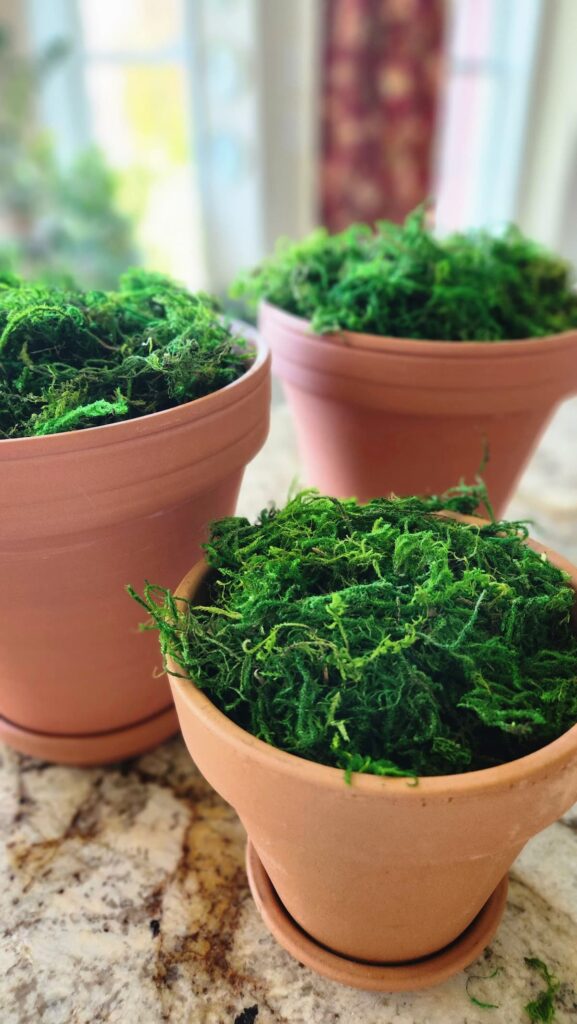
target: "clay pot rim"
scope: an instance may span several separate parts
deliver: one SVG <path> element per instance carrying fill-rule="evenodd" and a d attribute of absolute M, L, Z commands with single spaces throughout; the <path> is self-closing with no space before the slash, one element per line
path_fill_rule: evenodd
<path fill-rule="evenodd" d="M 98 447 L 130 440 L 136 435 L 140 437 L 175 427 L 192 419 L 199 420 L 218 413 L 243 399 L 260 385 L 266 375 L 271 359 L 269 347 L 262 337 L 249 337 L 247 346 L 255 353 L 255 357 L 245 373 L 230 383 L 206 395 L 171 408 L 117 422 L 47 435 L 0 439 L 0 452 L 14 456 L 39 455 L 43 448 L 46 455 L 54 455 L 64 450 L 68 452 Z"/>
<path fill-rule="evenodd" d="M 574 346 L 577 333 L 577 328 L 554 334 L 511 340 L 479 341 L 451 340 L 432 340 L 404 338 L 343 330 L 322 335 L 311 331 L 310 320 L 289 312 L 265 300 L 261 300 L 259 313 L 273 317 L 279 325 L 299 332 L 303 340 L 315 347 L 331 341 L 343 348 L 355 349 L 367 352 L 406 356 L 406 358 L 428 356 L 434 358 L 464 360 L 481 356 L 491 359 L 534 354 L 539 348 L 556 349 Z"/>
<path fill-rule="evenodd" d="M 417 785 L 410 777 L 385 777 L 353 772 L 350 794 L 376 799 L 384 792 L 403 800 L 421 800 L 424 796 L 445 802 L 455 797 L 501 790 L 539 778 L 543 778 L 577 755 L 577 723 L 552 742 L 525 756 L 493 767 L 451 775 L 419 776 Z M 267 744 L 233 722 L 190 680 L 182 678 L 177 665 L 167 656 L 167 672 L 173 693 L 188 707 L 191 713 L 201 718 L 205 727 L 222 738 L 223 742 L 243 748 L 247 758 L 258 761 L 266 768 L 290 775 L 298 775 L 301 780 L 329 790 L 342 790 L 344 783 L 344 770 L 314 762 Z M 193 566 L 176 589 L 175 596 L 191 600 L 210 570 L 203 558 Z M 569 574 L 571 585 L 577 594 L 577 567 L 545 545 L 529 539 L 530 545 L 540 552 L 545 552 L 552 563 Z M 469 521 L 485 524 L 488 520 L 465 517 Z"/>

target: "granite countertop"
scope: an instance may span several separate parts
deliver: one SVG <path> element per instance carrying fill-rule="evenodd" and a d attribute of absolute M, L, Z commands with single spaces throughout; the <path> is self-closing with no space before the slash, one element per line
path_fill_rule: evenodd
<path fill-rule="evenodd" d="M 372 994 L 344 988 L 314 975 L 287 955 L 268 934 L 250 899 L 244 869 L 244 832 L 233 811 L 219 799 L 199 775 L 179 738 L 136 760 L 105 768 L 76 769 L 47 765 L 0 747 L 0 1024 L 157 1024 L 439 1024 L 516 1024 L 529 1020 L 522 1008 L 543 986 L 523 957 L 541 957 L 562 981 L 555 1018 L 558 1024 L 577 1024 L 577 808 L 529 843 L 513 867 L 507 911 L 492 945 L 470 969 L 433 990 L 412 994 Z M 577 560 L 577 463 L 574 456 L 577 401 L 562 408 L 523 478 L 510 511 L 537 520 L 536 534 Z M 287 411 L 277 403 L 269 443 L 247 471 L 239 509 L 251 516 L 272 498 L 282 501 L 299 470 Z M 472 1004 L 470 996 L 499 1008 L 484 1009 Z"/>

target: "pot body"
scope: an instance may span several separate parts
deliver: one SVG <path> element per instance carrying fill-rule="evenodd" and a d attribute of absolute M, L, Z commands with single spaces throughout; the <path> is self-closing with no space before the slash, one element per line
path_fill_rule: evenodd
<path fill-rule="evenodd" d="M 235 808 L 279 897 L 291 916 L 315 941 L 344 956 L 376 963 L 398 963 L 428 956 L 456 940 L 481 910 L 528 839 L 561 816 L 577 798 L 577 726 L 534 754 L 498 767 L 459 775 L 421 778 L 415 786 L 412 780 L 356 775 L 348 786 L 341 771 L 307 761 L 266 745 L 231 722 L 190 681 L 169 677 L 185 741 L 201 772 L 218 793 Z M 200 564 L 185 579 L 177 593 L 193 599 L 204 578 L 205 568 Z M 571 572 L 576 586 L 576 570 L 548 551 L 549 558 Z"/>
<path fill-rule="evenodd" d="M 262 346 L 252 367 L 241 379 L 209 396 L 171 410 L 127 422 L 65 434 L 0 442 L 0 700 L 0 736 L 23 750 L 60 760 L 88 763 L 131 755 L 176 731 L 169 688 L 163 680 L 156 636 L 140 633 L 143 611 L 125 592 L 127 582 L 140 589 L 145 578 L 174 586 L 187 563 L 198 558 L 210 520 L 233 513 L 245 465 L 263 444 L 268 428 L 270 385 L 269 359 Z"/>
<path fill-rule="evenodd" d="M 281 378 L 294 418 L 307 482 L 323 492 L 364 501 L 393 492 L 400 495 L 441 493 L 461 480 L 474 481 L 487 450 L 490 459 L 483 473 L 496 512 L 501 513 L 532 451 L 559 401 L 577 388 L 577 332 L 569 332 L 555 337 L 496 343 L 442 342 L 384 338 L 345 332 L 325 337 L 312 334 L 307 322 L 263 302 L 259 320 L 260 331 L 273 351 L 273 371 Z"/>

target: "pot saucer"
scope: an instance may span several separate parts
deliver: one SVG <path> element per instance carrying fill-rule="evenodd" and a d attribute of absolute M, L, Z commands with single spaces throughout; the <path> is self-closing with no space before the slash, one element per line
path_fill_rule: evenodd
<path fill-rule="evenodd" d="M 21 753 L 54 763 L 84 766 L 110 763 L 135 756 L 153 748 L 177 732 L 179 728 L 177 715 L 173 704 L 154 715 L 126 727 L 100 733 L 72 735 L 49 734 L 26 729 L 0 716 L 0 740 Z"/>
<path fill-rule="evenodd" d="M 409 991 L 431 987 L 439 984 L 473 962 L 490 941 L 495 933 L 504 911 L 508 892 L 508 876 L 504 877 L 478 915 L 465 931 L 453 943 L 436 953 L 418 960 L 396 964 L 375 964 L 346 958 L 321 945 L 300 928 L 282 904 L 250 840 L 247 840 L 246 865 L 250 889 L 258 910 L 266 926 L 282 947 L 300 962 L 319 974 L 339 983 L 360 989 L 386 992 Z"/>

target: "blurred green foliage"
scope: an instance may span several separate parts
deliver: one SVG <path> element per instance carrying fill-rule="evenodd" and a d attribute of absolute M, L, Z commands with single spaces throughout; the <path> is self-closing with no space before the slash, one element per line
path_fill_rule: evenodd
<path fill-rule="evenodd" d="M 0 267 L 8 267 L 23 275 L 55 280 L 72 272 L 80 284 L 87 287 L 112 288 L 123 270 L 139 261 L 134 242 L 132 221 L 117 206 L 118 181 L 97 148 L 90 148 L 68 167 L 61 167 L 51 137 L 38 124 L 36 107 L 39 91 L 44 81 L 67 55 L 66 43 L 57 43 L 34 59 L 15 52 L 8 33 L 0 26 L 0 225 Z"/>

